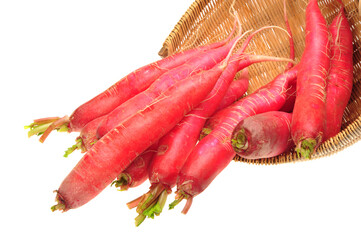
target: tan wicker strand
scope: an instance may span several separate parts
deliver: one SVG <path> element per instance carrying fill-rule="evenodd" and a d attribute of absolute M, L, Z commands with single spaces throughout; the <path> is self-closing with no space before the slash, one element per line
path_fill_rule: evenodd
<path fill-rule="evenodd" d="M 232 4 L 239 15 L 243 31 L 259 28 L 268 25 L 275 25 L 285 28 L 283 12 L 283 0 L 234 0 L 196 0 L 179 21 L 165 41 L 159 55 L 164 57 L 189 48 L 224 39 L 232 29 L 234 19 L 230 13 Z M 343 117 L 342 130 L 338 135 L 330 139 L 321 145 L 312 158 L 313 159 L 329 156 L 348 147 L 361 139 L 361 22 L 361 18 L 358 10 L 359 0 L 343 0 L 354 38 L 354 73 L 354 83 L 352 95 Z M 247 53 L 287 57 L 289 53 L 289 42 L 286 34 L 274 29 L 265 31 L 255 36 L 247 48 Z M 296 62 L 300 59 L 304 48 L 305 20 L 304 13 L 308 1 L 302 0 L 287 0 L 287 11 L 289 20 L 294 38 L 295 46 Z M 285 64 L 271 62 L 269 63 L 262 63 L 249 67 L 250 77 L 250 84 L 248 94 L 269 82 L 284 69 Z M 254 164 L 277 164 L 304 161 L 292 150 L 291 152 L 272 158 L 250 160 L 241 158 L 237 156 L 234 160 Z M 338 12 L 340 5 L 337 0 L 319 0 L 319 7 L 329 24 Z"/>

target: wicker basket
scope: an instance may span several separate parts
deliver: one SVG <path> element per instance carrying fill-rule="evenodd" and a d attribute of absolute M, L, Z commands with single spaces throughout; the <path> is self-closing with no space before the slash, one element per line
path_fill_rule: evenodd
<path fill-rule="evenodd" d="M 159 55 L 164 57 L 186 49 L 223 39 L 231 32 L 234 20 L 230 10 L 235 9 L 240 15 L 243 30 L 256 29 L 266 25 L 277 25 L 285 28 L 283 13 L 283 0 L 208 0 L 196 0 L 181 18 L 165 41 Z M 358 11 L 358 0 L 343 0 L 347 14 L 354 36 L 354 83 L 352 95 L 343 117 L 342 130 L 339 134 L 321 145 L 312 159 L 328 156 L 350 146 L 361 138 L 361 64 L 360 60 L 361 54 L 361 23 Z M 289 56 L 289 42 L 286 34 L 276 29 L 271 29 L 256 36 L 249 46 L 247 51 L 251 53 L 278 56 Z M 305 11 L 307 0 L 287 0 L 287 11 L 289 20 L 294 38 L 295 45 L 296 61 L 300 60 L 304 47 Z M 249 68 L 250 74 L 250 82 L 248 94 L 270 81 L 283 70 L 286 64 L 282 63 L 263 63 L 254 65 Z M 303 160 L 294 151 L 272 158 L 252 160 L 243 159 L 237 156 L 234 160 L 258 164 L 277 164 Z M 338 12 L 340 5 L 336 0 L 319 0 L 319 6 L 328 23 L 332 21 Z"/>

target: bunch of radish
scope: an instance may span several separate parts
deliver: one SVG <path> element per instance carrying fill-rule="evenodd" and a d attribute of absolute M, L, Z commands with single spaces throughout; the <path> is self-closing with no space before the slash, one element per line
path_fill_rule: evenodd
<path fill-rule="evenodd" d="M 246 54 L 245 50 L 254 35 L 266 29 L 281 27 L 269 26 L 253 31 L 242 33 L 236 12 L 234 27 L 228 38 L 222 41 L 181 52 L 137 69 L 94 98 L 78 107 L 70 116 L 37 119 L 30 125 L 28 135 L 39 135 L 42 143 L 52 131 L 80 132 L 75 145 L 66 150 L 65 157 L 78 148 L 85 154 L 56 191 L 56 204 L 50 209 L 64 212 L 84 205 L 110 185 L 126 190 L 140 185 L 148 179 L 151 185 L 148 192 L 127 204 L 129 208 L 137 208 L 136 226 L 140 225 L 147 217 L 153 218 L 161 213 L 172 189 L 176 187 L 176 198 L 168 207 L 173 208 L 185 198 L 186 203 L 182 212 L 187 213 L 195 196 L 201 193 L 230 162 L 237 155 L 249 159 L 272 157 L 295 149 L 302 157 L 310 158 L 320 144 L 340 131 L 343 112 L 351 95 L 352 83 L 352 35 L 342 6 L 339 13 L 329 27 L 321 13 L 316 0 L 310 0 L 306 10 L 306 46 L 300 62 L 295 65 L 293 40 L 285 12 L 287 31 L 290 42 L 290 57 L 286 58 Z M 289 61 L 285 70 L 269 83 L 246 97 L 242 97 L 248 88 L 248 65 L 266 61 Z"/>

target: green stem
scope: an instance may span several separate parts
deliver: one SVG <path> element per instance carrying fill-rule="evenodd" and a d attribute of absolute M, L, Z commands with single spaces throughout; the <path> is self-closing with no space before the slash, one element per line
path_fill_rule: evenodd
<path fill-rule="evenodd" d="M 68 148 L 65 152 L 63 156 L 66 157 L 67 157 L 73 152 L 78 149 L 83 149 L 83 145 L 82 140 L 81 138 L 77 138 L 76 140 L 76 144 L 75 144 L 71 147 Z"/>
<path fill-rule="evenodd" d="M 112 182 L 111 186 L 113 186 L 113 185 L 117 188 L 121 188 L 118 190 L 122 191 L 125 191 L 129 189 L 130 184 L 131 180 L 131 176 L 130 178 L 129 174 L 123 173 L 121 173 L 118 178 L 118 179 Z"/>
<path fill-rule="evenodd" d="M 146 217 L 154 219 L 154 216 L 159 216 L 163 209 L 165 205 L 169 191 L 167 187 L 162 184 L 158 183 L 159 184 L 152 185 L 150 188 L 149 192 L 145 194 L 141 197 L 131 202 L 136 202 L 137 204 L 137 210 L 136 210 L 139 215 L 138 215 L 135 220 L 136 222 L 137 227 L 138 226 L 143 222 Z M 131 206 L 134 207 L 134 203 L 131 203 Z"/>
<path fill-rule="evenodd" d="M 182 194 L 180 197 L 176 199 L 171 203 L 169 205 L 169 210 L 172 209 L 174 209 L 176 205 L 177 206 L 184 198 L 184 197 Z"/>
<path fill-rule="evenodd" d="M 57 190 L 55 191 L 53 191 L 57 193 L 56 197 L 55 201 L 56 199 L 57 204 L 52 206 L 51 209 L 53 212 L 58 210 L 64 212 L 68 210 L 64 201 L 62 197 L 58 192 Z"/>
<path fill-rule="evenodd" d="M 315 149 L 315 148 L 317 144 L 316 140 L 314 139 L 309 138 L 302 141 L 296 149 L 296 152 L 299 154 L 301 154 L 301 156 L 307 159 L 310 159 L 312 154 L 314 153 Z"/>
<path fill-rule="evenodd" d="M 144 210 L 142 214 L 148 217 L 153 219 L 154 217 L 154 215 L 159 216 L 163 209 L 167 199 L 168 194 L 166 190 L 163 190 L 161 194 L 159 196 L 157 200 L 149 207 Z"/>
<path fill-rule="evenodd" d="M 64 211 L 65 209 L 65 204 L 59 203 L 57 204 L 52 206 L 51 209 L 52 212 L 59 210 L 60 211 Z"/>
<path fill-rule="evenodd" d="M 169 210 L 174 208 L 176 206 L 184 199 L 187 201 L 182 211 L 183 214 L 186 214 L 190 208 L 192 204 L 193 198 L 193 197 L 194 196 L 190 195 L 182 190 L 178 190 L 176 193 L 176 199 L 170 204 L 169 205 Z"/>
<path fill-rule="evenodd" d="M 137 228 L 145 219 L 147 217 L 141 214 L 139 214 L 135 219 L 135 224 Z"/>
<path fill-rule="evenodd" d="M 246 135 L 245 130 L 244 128 L 241 128 L 233 137 L 231 141 L 232 146 L 235 151 L 238 152 L 242 152 L 247 149 L 248 145 L 247 143 L 248 143 Z"/>
<path fill-rule="evenodd" d="M 30 129 L 28 133 L 28 137 L 35 135 L 41 136 L 39 140 L 40 142 L 44 142 L 45 140 L 52 130 L 56 130 L 60 132 L 68 132 L 68 128 L 69 118 L 65 116 L 61 118 L 57 117 L 53 117 L 45 118 L 34 120 L 34 122 L 33 123 L 29 125 L 24 127 L 26 129 Z"/>
<path fill-rule="evenodd" d="M 38 125 L 36 124 L 31 124 L 27 126 L 23 127 L 26 129 L 30 129 L 28 133 L 28 137 L 30 137 L 34 135 L 35 135 L 39 136 L 43 134 L 44 132 L 52 123 L 47 123 L 45 124 Z"/>
<path fill-rule="evenodd" d="M 201 130 L 199 141 L 200 140 L 202 139 L 211 133 L 212 131 L 212 129 L 208 128 L 206 128 L 206 127 Z"/>

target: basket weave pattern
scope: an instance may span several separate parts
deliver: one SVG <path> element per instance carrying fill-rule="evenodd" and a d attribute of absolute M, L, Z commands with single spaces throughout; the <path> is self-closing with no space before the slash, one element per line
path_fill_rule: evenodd
<path fill-rule="evenodd" d="M 196 0 L 189 8 L 176 25 L 165 41 L 159 55 L 163 57 L 191 48 L 223 39 L 231 32 L 234 21 L 232 10 L 236 10 L 239 15 L 242 26 L 242 31 L 254 30 L 264 26 L 276 25 L 285 28 L 283 9 L 283 0 L 222 0 Z M 354 69 L 354 83 L 351 97 L 343 117 L 342 129 L 340 133 L 322 144 L 313 156 L 312 159 L 328 156 L 349 146 L 361 139 L 361 19 L 358 12 L 358 0 L 343 0 L 354 38 L 354 55 L 353 59 Z M 257 34 L 250 43 L 246 51 L 251 54 L 260 54 L 274 56 L 285 57 L 289 56 L 289 45 L 288 36 L 282 31 L 274 28 Z M 303 0 L 288 0 L 287 5 L 287 13 L 292 32 L 294 38 L 296 61 L 300 60 L 304 48 L 305 28 L 305 12 L 307 1 Z M 268 62 L 249 66 L 250 78 L 249 88 L 247 94 L 251 93 L 267 83 L 284 70 L 286 63 Z M 256 164 L 277 164 L 305 160 L 297 156 L 294 151 L 276 157 L 252 160 L 243 159 L 237 156 L 234 160 Z M 319 0 L 319 6 L 327 22 L 330 23 L 337 14 L 341 5 L 335 0 Z"/>

